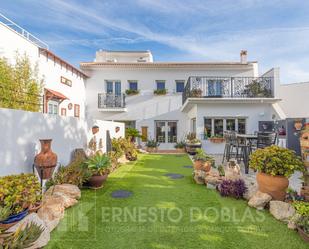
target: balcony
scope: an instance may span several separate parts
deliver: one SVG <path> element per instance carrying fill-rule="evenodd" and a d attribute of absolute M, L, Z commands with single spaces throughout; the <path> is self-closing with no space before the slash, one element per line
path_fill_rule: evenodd
<path fill-rule="evenodd" d="M 98 109 L 101 111 L 119 112 L 123 112 L 126 111 L 125 94 L 115 95 L 116 94 L 99 93 L 98 96 Z"/>
<path fill-rule="evenodd" d="M 274 98 L 274 77 L 215 77 L 207 76 L 199 77 L 193 76 L 189 77 L 184 90 L 183 95 L 183 103 L 184 105 L 188 98 L 205 98 L 203 99 L 211 98 L 215 99 L 222 98 L 231 98 L 244 99 L 248 98 L 250 99 L 257 98 L 261 99 L 268 98 Z"/>

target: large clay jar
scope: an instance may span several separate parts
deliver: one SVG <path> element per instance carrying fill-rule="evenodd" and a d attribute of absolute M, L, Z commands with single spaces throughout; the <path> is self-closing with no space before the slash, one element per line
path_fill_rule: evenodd
<path fill-rule="evenodd" d="M 42 139 L 40 140 L 41 146 L 41 151 L 39 154 L 35 156 L 34 162 L 35 166 L 37 169 L 41 179 L 47 179 L 51 178 L 52 175 L 57 163 L 57 156 L 51 149 L 51 145 L 52 139 Z"/>
<path fill-rule="evenodd" d="M 262 173 L 257 173 L 256 180 L 257 178 L 258 187 L 260 192 L 266 193 L 272 196 L 273 200 L 275 200 L 284 201 L 286 194 L 286 190 L 289 186 L 289 182 L 288 178 L 281 176 L 273 176 L 268 174 Z"/>

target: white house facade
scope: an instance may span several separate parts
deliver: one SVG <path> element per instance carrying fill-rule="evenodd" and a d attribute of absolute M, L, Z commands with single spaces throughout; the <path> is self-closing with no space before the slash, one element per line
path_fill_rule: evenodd
<path fill-rule="evenodd" d="M 160 142 L 160 149 L 172 149 L 175 142 L 183 140 L 188 132 L 195 132 L 199 138 L 203 139 L 205 148 L 211 153 L 221 152 L 222 146 L 209 145 L 206 136 L 221 136 L 224 130 L 231 129 L 244 133 L 250 133 L 258 130 L 258 121 L 268 121 L 280 118 L 280 114 L 274 106 L 279 102 L 276 91 L 279 81 L 279 74 L 278 69 L 273 69 L 259 77 L 257 62 L 248 62 L 246 51 L 242 51 L 240 62 L 153 62 L 152 57 L 149 51 L 130 52 L 122 51 L 98 51 L 94 62 L 81 63 L 81 68 L 89 77 L 86 83 L 87 114 L 94 118 L 117 121 L 121 121 L 136 128 L 149 139 L 153 138 Z M 255 93 L 249 86 L 254 83 L 262 87 L 261 92 Z M 138 90 L 138 94 L 132 96 L 124 94 L 128 90 Z M 157 95 L 153 91 L 166 89 L 166 95 Z"/>
<path fill-rule="evenodd" d="M 80 70 L 53 53 L 48 49 L 48 45 L 43 42 L 7 18 L 0 14 L 0 57 L 6 58 L 10 63 L 14 63 L 16 58 L 17 54 L 21 56 L 25 55 L 29 58 L 33 65 L 38 67 L 39 78 L 43 79 L 42 106 L 42 110 L 44 113 L 57 114 L 64 116 L 72 116 L 84 118 L 85 114 L 85 86 L 84 86 L 87 76 Z"/>

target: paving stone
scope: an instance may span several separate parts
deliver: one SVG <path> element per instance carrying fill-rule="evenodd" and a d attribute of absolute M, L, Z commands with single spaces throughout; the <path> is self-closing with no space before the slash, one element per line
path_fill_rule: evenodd
<path fill-rule="evenodd" d="M 184 178 L 184 175 L 180 174 L 173 173 L 169 173 L 164 175 L 168 177 L 171 179 L 179 179 Z"/>
<path fill-rule="evenodd" d="M 112 198 L 127 198 L 133 195 L 134 194 L 130 191 L 126 190 L 117 190 L 111 193 Z"/>

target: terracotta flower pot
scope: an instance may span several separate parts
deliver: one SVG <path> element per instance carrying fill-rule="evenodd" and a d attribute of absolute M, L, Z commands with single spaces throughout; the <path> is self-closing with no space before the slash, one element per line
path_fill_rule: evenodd
<path fill-rule="evenodd" d="M 211 169 L 211 163 L 207 161 L 205 162 L 200 160 L 196 160 L 195 162 L 194 160 L 194 169 L 197 170 L 202 170 L 206 172 L 209 172 Z"/>
<path fill-rule="evenodd" d="M 57 156 L 51 149 L 51 145 L 52 139 L 42 139 L 40 140 L 41 146 L 41 151 L 39 154 L 35 156 L 34 162 L 35 166 L 37 169 L 41 179 L 47 179 L 51 178 L 52 175 L 57 163 Z"/>
<path fill-rule="evenodd" d="M 272 196 L 273 200 L 277 200 L 284 201 L 286 194 L 286 190 L 289 186 L 289 182 L 288 178 L 281 176 L 273 176 L 268 174 L 262 173 L 257 173 L 256 177 L 259 189 L 261 192 L 266 193 Z"/>
<path fill-rule="evenodd" d="M 93 175 L 89 180 L 89 185 L 90 187 L 95 189 L 100 188 L 104 185 L 103 184 L 106 180 L 108 176 L 108 174 L 103 174 L 105 175 Z"/>

